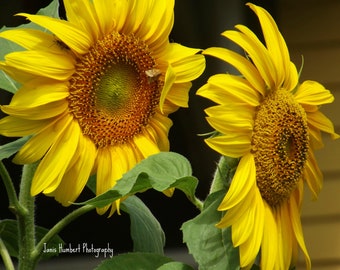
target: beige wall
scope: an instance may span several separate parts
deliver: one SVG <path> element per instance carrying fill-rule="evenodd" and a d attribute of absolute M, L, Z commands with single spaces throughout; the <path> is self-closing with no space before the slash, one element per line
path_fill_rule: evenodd
<path fill-rule="evenodd" d="M 304 58 L 304 67 L 302 75 L 302 80 L 312 79 L 321 82 L 327 88 L 331 90 L 335 97 L 335 102 L 320 109 L 335 123 L 336 130 L 340 135 L 340 0 L 281 0 L 278 9 L 278 21 L 291 53 L 292 59 L 299 68 L 302 54 Z M 317 151 L 317 159 L 324 176 L 324 187 L 317 201 L 312 201 L 310 193 L 306 191 L 302 217 L 305 240 L 312 260 L 314 270 L 340 270 L 340 140 L 333 141 L 326 136 L 324 149 Z M 297 269 L 303 269 L 302 265 Z"/>

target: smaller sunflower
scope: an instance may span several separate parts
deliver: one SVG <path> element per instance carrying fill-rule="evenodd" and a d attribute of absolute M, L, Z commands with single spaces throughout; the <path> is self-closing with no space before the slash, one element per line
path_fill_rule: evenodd
<path fill-rule="evenodd" d="M 65 206 L 75 201 L 83 189 L 90 175 L 96 174 L 97 180 L 96 193 L 100 194 L 112 188 L 123 175 L 144 158 L 156 153 L 169 150 L 168 132 L 173 122 L 167 116 L 181 107 L 187 107 L 189 90 L 192 81 L 202 73 L 205 67 L 205 60 L 198 49 L 189 48 L 176 43 L 169 43 L 169 37 L 174 21 L 174 0 L 159 1 L 149 0 L 64 0 L 67 20 L 63 20 L 40 15 L 20 14 L 49 31 L 19 28 L 0 33 L 0 37 L 7 39 L 23 47 L 23 51 L 13 52 L 5 56 L 5 61 L 0 62 L 0 68 L 23 85 L 13 97 L 10 104 L 0 108 L 9 115 L 0 121 L 0 134 L 13 137 L 33 135 L 15 156 L 14 161 L 20 164 L 27 164 L 41 160 L 33 178 L 31 191 L 32 195 L 43 193 L 54 197 Z M 111 215 L 119 205 L 118 200 L 112 207 Z M 103 214 L 108 208 L 97 210 Z"/>
<path fill-rule="evenodd" d="M 246 57 L 224 48 L 208 48 L 203 54 L 216 57 L 234 66 L 243 75 L 217 74 L 209 78 L 208 83 L 199 89 L 197 94 L 220 104 L 206 109 L 207 121 L 220 135 L 206 139 L 206 143 L 213 149 L 223 155 L 241 159 L 228 191 L 217 210 L 227 212 L 216 226 L 223 228 L 231 226 L 233 246 L 239 247 L 241 268 L 248 268 L 253 264 L 260 252 L 261 269 L 287 269 L 296 264 L 298 247 L 303 251 L 308 269 L 312 267 L 304 241 L 300 218 L 300 210 L 304 185 L 306 181 L 316 198 L 322 186 L 322 174 L 316 162 L 313 150 L 322 146 L 321 131 L 328 133 L 335 139 L 340 137 L 334 131 L 333 123 L 319 111 L 319 106 L 333 102 L 334 96 L 320 84 L 314 81 L 298 82 L 298 71 L 291 61 L 286 44 L 274 20 L 266 10 L 253 4 L 247 4 L 258 15 L 265 41 L 265 46 L 250 29 L 243 25 L 237 25 L 235 30 L 225 31 L 223 35 L 240 46 L 247 53 Z"/>

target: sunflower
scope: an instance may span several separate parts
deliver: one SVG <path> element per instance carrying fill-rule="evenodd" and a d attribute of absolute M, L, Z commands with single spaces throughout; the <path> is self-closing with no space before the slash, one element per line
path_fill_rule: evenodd
<path fill-rule="evenodd" d="M 86 184 L 90 175 L 97 174 L 96 193 L 100 194 L 113 187 L 123 174 L 144 158 L 156 153 L 169 150 L 168 132 L 173 122 L 167 116 L 181 107 L 187 107 L 188 95 L 192 80 L 198 77 L 205 69 L 205 61 L 202 55 L 197 54 L 200 50 L 169 42 L 169 36 L 174 20 L 174 0 L 159 1 L 153 0 L 64 0 L 67 20 L 38 15 L 20 14 L 45 30 L 18 29 L 2 32 L 0 36 L 22 46 L 24 50 L 7 54 L 0 67 L 22 85 L 9 104 L 0 108 L 8 115 L 0 121 L 0 134 L 7 136 L 32 136 L 16 155 L 14 161 L 20 164 L 28 164 L 41 160 L 32 181 L 31 195 L 42 193 L 53 197 L 65 206 L 76 200 Z M 97 210 L 101 214 L 107 211 L 108 207 Z M 111 212 L 114 212 L 119 203 L 112 205 Z"/>
<path fill-rule="evenodd" d="M 225 156 L 239 158 L 239 163 L 229 189 L 218 209 L 226 212 L 217 226 L 222 229 L 231 226 L 233 246 L 239 247 L 241 267 L 247 268 L 253 264 L 259 255 L 261 269 L 288 269 L 296 263 L 298 247 L 303 251 L 307 267 L 311 269 L 311 262 L 304 241 L 300 218 L 300 210 L 305 181 L 316 198 L 322 186 L 322 175 L 316 162 L 313 150 L 322 146 L 321 131 L 329 133 L 334 139 L 340 137 L 335 133 L 332 122 L 318 110 L 320 105 L 333 102 L 334 96 L 320 84 L 314 81 L 298 82 L 298 73 L 295 65 L 291 62 L 287 46 L 272 17 L 265 9 L 252 4 L 247 4 L 258 16 L 262 28 L 265 46 L 250 29 L 243 25 L 237 25 L 235 30 L 226 31 L 222 35 L 239 45 L 246 53 L 246 57 L 224 48 L 208 48 L 203 53 L 220 59 L 234 66 L 243 76 L 228 74 L 217 74 L 210 77 L 207 83 L 196 93 L 219 104 L 206 109 L 207 121 L 217 132 L 217 136 L 206 139 L 206 143 L 214 150 Z"/>

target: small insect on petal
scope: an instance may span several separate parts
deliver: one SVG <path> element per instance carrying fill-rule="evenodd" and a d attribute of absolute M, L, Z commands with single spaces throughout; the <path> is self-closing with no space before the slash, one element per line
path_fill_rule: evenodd
<path fill-rule="evenodd" d="M 62 41 L 55 36 L 54 37 L 54 44 L 60 48 L 61 50 L 66 51 L 64 50 L 69 51 L 70 49 L 68 45 L 67 45 Z"/>

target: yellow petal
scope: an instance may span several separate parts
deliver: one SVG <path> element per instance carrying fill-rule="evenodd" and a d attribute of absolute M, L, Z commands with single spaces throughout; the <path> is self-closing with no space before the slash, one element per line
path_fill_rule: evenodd
<path fill-rule="evenodd" d="M 120 211 L 120 207 L 121 201 L 124 199 L 119 199 L 117 200 L 113 203 L 111 205 L 111 209 L 109 214 L 108 217 L 110 217 L 117 211 L 118 216 L 119 215 L 121 214 Z"/>
<path fill-rule="evenodd" d="M 134 143 L 137 147 L 137 148 L 142 154 L 144 158 L 147 158 L 149 156 L 160 152 L 159 148 L 158 147 L 155 143 L 156 142 L 152 141 L 144 136 L 142 135 L 138 135 L 133 138 Z"/>
<path fill-rule="evenodd" d="M 239 246 L 240 256 L 240 267 L 246 267 L 252 264 L 256 258 L 256 257 L 259 252 L 263 237 L 264 225 L 264 217 L 265 213 L 263 200 L 258 189 L 257 188 L 255 193 L 254 208 L 254 221 L 253 225 L 249 228 L 251 237 L 248 238 L 246 242 L 245 242 Z"/>
<path fill-rule="evenodd" d="M 175 189 L 176 188 L 169 188 L 171 189 L 164 190 L 163 193 L 164 194 L 168 197 L 172 197 L 174 193 Z"/>
<path fill-rule="evenodd" d="M 125 32 L 124 29 L 129 22 L 127 19 L 131 13 L 131 10 L 134 4 L 135 0 L 131 1 L 133 2 L 115 0 L 109 5 L 111 6 L 110 11 L 109 17 L 105 18 L 108 20 L 114 20 L 114 30 L 118 32 Z M 107 1 L 102 1 L 104 2 L 106 7 L 103 7 L 107 9 Z M 100 15 L 99 13 L 98 16 Z M 108 23 L 110 22 L 105 22 Z"/>
<path fill-rule="evenodd" d="M 206 139 L 205 141 L 209 146 L 209 147 L 223 155 L 235 158 L 238 158 L 244 155 L 250 151 L 251 145 L 251 138 L 249 134 L 240 133 L 234 132 L 236 133 L 231 133 L 211 138 Z"/>
<path fill-rule="evenodd" d="M 151 128 L 154 133 L 153 137 L 155 142 L 156 141 L 160 151 L 169 151 L 170 146 L 169 145 L 169 141 L 168 136 L 169 130 L 172 125 L 172 121 L 169 118 L 162 115 L 158 113 L 156 113 L 152 118 L 149 123 L 150 129 L 148 126 L 147 130 L 149 133 Z"/>
<path fill-rule="evenodd" d="M 54 191 L 58 186 L 68 166 L 72 159 L 77 148 L 78 143 L 80 134 L 80 129 L 76 127 L 77 123 L 72 122 L 72 117 L 63 117 L 56 127 L 54 128 L 59 131 L 59 137 L 51 147 L 44 157 L 41 161 L 35 173 L 32 184 L 31 191 L 32 196 L 34 196 L 41 192 L 48 194 Z"/>
<path fill-rule="evenodd" d="M 0 33 L 0 37 L 4 38 L 16 43 L 24 48 L 28 50 L 47 50 L 55 54 L 58 53 L 58 54 L 62 52 L 56 43 L 56 37 L 48 33 L 39 30 L 33 29 L 22 29 L 18 28 L 13 30 L 5 31 Z"/>
<path fill-rule="evenodd" d="M 324 144 L 322 138 L 321 131 L 317 128 L 312 125 L 309 124 L 308 126 L 309 128 L 309 135 L 310 143 L 311 147 L 315 150 L 316 149 L 320 149 L 324 147 Z"/>
<path fill-rule="evenodd" d="M 35 78 L 35 80 L 38 76 L 37 75 L 33 75 L 29 72 L 23 71 L 11 66 L 7 65 L 7 63 L 3 61 L 0 62 L 0 67 L 1 71 L 0 72 L 1 74 L 3 70 L 5 76 L 8 77 L 8 76 L 16 81 L 21 84 L 24 84 L 30 81 Z M 13 86 L 16 88 L 17 88 L 15 85 Z M 10 79 L 8 78 L 7 78 L 8 80 Z M 41 78 L 43 77 L 38 77 Z"/>
<path fill-rule="evenodd" d="M 205 68 L 205 58 L 201 55 L 192 55 L 175 61 L 171 61 L 171 66 L 173 70 L 176 75 L 176 79 L 175 82 L 178 83 L 185 83 L 189 81 L 191 81 L 199 77 L 203 72 Z"/>
<path fill-rule="evenodd" d="M 285 80 L 283 84 L 283 88 L 287 90 L 287 91 L 291 91 L 295 89 L 298 83 L 299 79 L 299 74 L 296 67 L 294 63 L 290 62 L 289 68 L 288 72 L 289 72 L 286 76 Z"/>
<path fill-rule="evenodd" d="M 164 52 L 166 48 L 169 43 L 168 38 L 172 28 L 173 24 L 173 11 L 174 1 L 158 1 L 138 0 L 130 4 L 132 8 L 125 23 L 124 28 L 121 30 L 126 33 L 134 33 L 148 44 L 149 48 L 157 55 Z"/>
<path fill-rule="evenodd" d="M 169 43 L 167 47 L 162 56 L 162 59 L 159 60 L 168 61 L 171 63 L 178 62 L 182 60 L 183 59 L 188 58 L 199 53 L 202 50 L 184 46 L 177 43 Z"/>
<path fill-rule="evenodd" d="M 324 104 L 331 103 L 334 101 L 334 97 L 329 90 L 325 89 L 324 86 L 314 81 L 304 81 L 298 88 L 295 94 L 294 95 L 294 99 L 301 104 L 314 105 L 318 106 Z"/>
<path fill-rule="evenodd" d="M 241 77 L 229 74 L 217 74 L 210 77 L 207 84 L 201 87 L 197 92 L 198 95 L 208 98 L 217 103 L 221 104 L 240 103 L 244 102 L 249 105 L 256 107 L 260 104 L 260 94 L 250 85 L 248 81 Z"/>
<path fill-rule="evenodd" d="M 93 43 L 91 37 L 70 23 L 70 22 L 50 17 L 39 15 L 33 15 L 22 13 L 17 15 L 26 16 L 30 21 L 31 21 L 47 29 L 57 36 L 64 43 L 75 52 L 79 54 L 83 54 L 87 53 L 90 47 Z"/>
<path fill-rule="evenodd" d="M 96 194 L 99 195 L 110 189 L 113 185 L 114 181 L 118 179 L 113 179 L 112 174 L 112 164 L 113 166 L 112 156 L 109 149 L 107 148 L 100 148 L 98 151 L 96 163 L 97 163 L 97 175 L 96 180 L 97 178 L 96 187 Z M 101 215 L 105 213 L 108 209 L 109 205 L 102 208 L 97 209 L 97 213 Z"/>
<path fill-rule="evenodd" d="M 245 199 L 235 206 L 227 211 L 225 215 L 222 218 L 220 222 L 216 224 L 216 227 L 221 228 L 225 228 L 230 226 L 236 223 L 241 219 L 242 219 L 247 212 L 249 208 L 253 207 L 254 197 L 255 199 L 255 193 L 257 188 L 254 184 L 254 186 L 250 191 Z M 223 211 L 219 206 L 218 211 Z"/>
<path fill-rule="evenodd" d="M 242 157 L 239 163 L 227 194 L 223 200 L 217 210 L 227 210 L 233 207 L 238 204 L 243 200 L 244 200 L 250 191 L 256 183 L 256 171 L 254 158 L 252 154 L 249 153 Z"/>
<path fill-rule="evenodd" d="M 79 140 L 78 147 L 73 158 L 73 164 L 68 168 L 57 189 L 52 193 L 48 195 L 54 196 L 56 200 L 66 206 L 75 201 L 81 192 L 84 188 L 87 182 L 91 172 L 96 156 L 96 147 L 89 138 L 80 135 Z"/>
<path fill-rule="evenodd" d="M 104 36 L 112 31 L 115 25 L 117 19 L 115 16 L 117 10 L 121 10 L 122 16 L 126 15 L 124 13 L 126 9 L 120 8 L 116 6 L 118 5 L 122 5 L 126 6 L 125 2 L 123 1 L 114 1 L 110 2 L 110 8 L 108 8 L 107 3 L 107 1 L 99 0 L 93 0 L 93 4 L 97 14 L 98 20 L 98 26 L 101 32 L 102 36 Z"/>
<path fill-rule="evenodd" d="M 213 47 L 207 49 L 203 51 L 203 54 L 212 56 L 220 59 L 230 64 L 236 68 L 249 82 L 252 86 L 255 89 L 264 96 L 266 87 L 265 88 L 265 83 L 262 78 L 255 66 L 249 61 L 243 57 L 236 53 L 230 50 L 223 48 Z"/>
<path fill-rule="evenodd" d="M 276 89 L 280 86 L 276 84 L 277 80 L 277 76 L 275 67 L 266 48 L 265 47 L 256 36 L 255 34 L 246 27 L 241 25 L 236 26 L 236 28 L 243 32 L 241 33 L 237 31 L 230 30 L 225 31 L 222 35 L 231 40 L 237 44 L 246 51 L 262 77 L 269 89 Z"/>
<path fill-rule="evenodd" d="M 227 105 L 221 106 L 223 105 L 209 107 L 205 111 L 208 116 L 207 120 L 212 127 L 216 130 L 224 134 L 227 134 L 231 132 L 235 132 L 241 134 L 247 134 L 251 136 L 253 128 L 255 111 L 253 107 L 248 107 L 243 104 L 239 105 L 233 104 L 231 105 Z"/>
<path fill-rule="evenodd" d="M 163 41 L 167 42 L 169 35 L 173 25 L 174 7 L 174 0 L 168 1 L 151 1 L 151 5 L 147 14 L 143 21 L 140 21 L 141 25 L 140 24 L 140 29 L 142 29 L 144 33 L 140 33 L 143 39 L 148 41 L 148 43 L 163 43 Z M 137 4 L 133 12 L 137 13 L 141 11 L 139 10 Z"/>
<path fill-rule="evenodd" d="M 57 131 L 55 127 L 60 120 L 57 119 L 46 126 L 34 136 L 26 142 L 24 146 L 20 149 L 13 160 L 14 163 L 21 164 L 28 164 L 33 163 L 37 161 L 43 157 L 51 146 L 53 145 L 60 134 L 58 130 Z"/>
<path fill-rule="evenodd" d="M 49 52 L 43 51 L 24 51 L 20 52 L 15 52 L 5 55 L 6 64 L 18 70 L 26 73 L 43 77 L 46 77 L 57 80 L 67 80 L 71 77 L 74 72 L 74 59 L 65 55 L 55 55 Z"/>
<path fill-rule="evenodd" d="M 276 85 L 280 85 L 288 80 L 290 77 L 291 68 L 290 63 L 290 59 L 288 49 L 286 44 L 275 22 L 270 14 L 266 10 L 261 7 L 248 3 L 247 5 L 255 12 L 259 19 L 262 29 L 266 45 L 276 68 L 277 76 L 278 74 Z"/>
<path fill-rule="evenodd" d="M 144 41 L 143 37 L 150 28 L 149 21 L 151 14 L 151 7 L 153 3 L 153 1 L 141 0 L 134 0 L 127 4 L 129 9 L 128 20 L 125 20 L 124 26 L 122 30 L 123 32 L 128 33 L 135 33 L 137 37 L 138 36 L 142 38 Z M 155 24 L 157 24 L 156 21 Z"/>
<path fill-rule="evenodd" d="M 327 118 L 324 114 L 319 111 L 315 111 L 317 112 L 311 112 L 307 114 L 307 118 L 308 124 L 322 131 L 330 134 L 332 138 L 332 139 L 336 139 L 340 138 L 340 136 L 339 135 L 335 133 L 333 124 L 330 119 Z"/>
<path fill-rule="evenodd" d="M 8 137 L 20 137 L 29 135 L 34 134 L 46 126 L 50 121 L 51 120 L 39 120 L 37 121 L 18 118 L 16 117 L 9 116 L 2 118 L 0 121 L 0 134 L 1 134 Z"/>
<path fill-rule="evenodd" d="M 91 38 L 92 42 L 98 39 L 100 34 L 99 29 L 98 22 L 98 18 L 93 5 L 90 0 L 80 0 L 76 1 L 68 0 L 64 0 L 64 4 L 67 18 L 69 22 L 75 25 L 78 29 L 87 34 L 87 36 Z"/>
<path fill-rule="evenodd" d="M 315 158 L 313 151 L 309 148 L 308 154 L 308 158 L 304 167 L 304 177 L 309 187 L 312 192 L 314 200 L 315 199 L 317 199 L 318 195 L 322 188 L 323 184 L 323 176 L 321 170 L 320 170 Z"/>
<path fill-rule="evenodd" d="M 261 269 L 274 269 L 274 265 L 277 263 L 278 249 L 278 237 L 279 237 L 277 229 L 277 225 L 271 207 L 264 201 L 265 220 L 264 225 L 263 238 L 261 248 Z"/>
<path fill-rule="evenodd" d="M 126 153 L 123 148 L 115 146 L 117 147 L 109 147 L 98 149 L 97 160 L 98 167 L 97 172 L 97 179 L 96 194 L 98 195 L 103 193 L 114 187 L 118 180 L 122 178 L 123 174 L 129 170 L 129 159 L 126 158 Z M 103 214 L 109 209 L 110 205 L 102 208 L 97 209 L 97 214 Z"/>
<path fill-rule="evenodd" d="M 305 258 L 306 265 L 306 269 L 310 270 L 311 268 L 311 263 L 305 243 L 301 224 L 300 217 L 299 208 L 296 202 L 294 197 L 292 196 L 289 202 L 289 213 L 291 224 L 292 224 L 293 232 L 300 247 L 304 254 Z"/>
<path fill-rule="evenodd" d="M 176 43 L 171 43 L 166 50 L 166 54 L 162 55 L 160 61 L 164 61 L 168 63 L 166 67 L 167 69 L 165 76 L 165 84 L 166 86 L 168 79 L 171 83 L 172 80 L 177 83 L 186 83 L 193 80 L 197 78 L 201 75 L 204 70 L 205 66 L 205 59 L 202 55 L 196 54 L 201 50 L 197 49 L 194 49 L 183 46 Z"/>
<path fill-rule="evenodd" d="M 187 82 L 183 83 L 174 83 L 170 89 L 166 97 L 166 99 L 178 107 L 180 107 L 187 108 L 188 106 L 189 95 L 189 91 L 192 85 L 192 83 L 190 82 Z"/>
<path fill-rule="evenodd" d="M 96 194 L 99 195 L 107 191 L 113 187 L 115 182 L 119 179 L 120 179 L 123 173 L 123 168 L 118 168 L 119 171 L 115 170 L 113 170 L 113 164 L 119 162 L 120 164 L 120 159 L 118 159 L 118 161 L 112 159 L 116 156 L 116 155 L 112 153 L 114 148 L 115 147 L 108 147 L 104 148 L 100 148 L 98 151 L 97 160 L 98 167 L 97 170 L 97 179 Z M 112 176 L 115 174 L 116 177 Z"/>
<path fill-rule="evenodd" d="M 252 204 L 236 222 L 232 224 L 232 240 L 234 247 L 235 247 L 239 246 L 247 241 L 251 235 L 252 230 L 250 228 L 254 226 L 254 222 L 258 221 L 254 220 L 255 214 L 255 208 L 256 208 L 254 204 Z"/>
<path fill-rule="evenodd" d="M 52 80 L 45 78 L 39 78 L 33 80 L 29 82 L 19 89 L 13 97 L 10 104 L 12 106 L 21 106 L 34 107 L 42 105 L 56 101 L 61 100 L 65 98 L 69 95 L 68 88 L 66 83 Z"/>
<path fill-rule="evenodd" d="M 51 118 L 60 115 L 65 112 L 68 108 L 68 105 L 66 101 L 62 100 L 61 101 L 57 101 L 42 105 L 34 107 L 13 106 L 9 105 L 5 105 L 1 107 L 3 112 L 4 112 L 12 116 L 29 120 L 39 120 Z"/>
<path fill-rule="evenodd" d="M 293 238 L 295 241 L 295 237 L 293 234 L 291 226 L 287 203 L 284 203 L 277 209 L 276 218 L 278 230 L 278 241 L 279 239 L 278 246 L 278 257 L 277 264 L 279 267 L 279 269 L 289 269 L 291 263 L 293 243 Z"/>
<path fill-rule="evenodd" d="M 169 65 L 166 72 L 165 77 L 164 85 L 162 90 L 161 93 L 159 104 L 160 111 L 163 113 L 164 111 L 164 105 L 166 98 L 176 79 L 176 75 L 171 65 Z"/>

